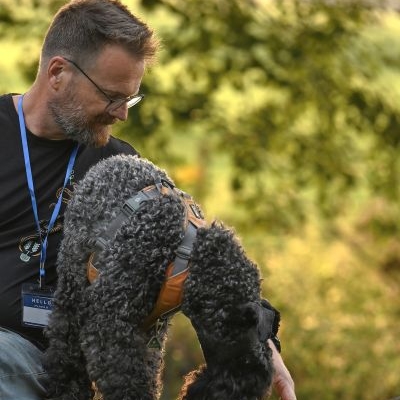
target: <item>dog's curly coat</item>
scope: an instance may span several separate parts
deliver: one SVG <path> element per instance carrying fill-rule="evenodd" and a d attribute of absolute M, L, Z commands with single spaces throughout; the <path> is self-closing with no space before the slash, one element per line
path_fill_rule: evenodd
<path fill-rule="evenodd" d="M 46 333 L 49 339 L 49 347 L 46 353 L 46 363 L 50 378 L 49 398 L 60 400 L 89 400 L 91 396 L 91 381 L 96 383 L 105 400 L 153 400 L 159 398 L 162 386 L 160 380 L 163 352 L 146 347 L 152 334 L 141 329 L 142 322 L 152 311 L 164 278 L 167 262 L 174 259 L 176 250 L 183 238 L 184 205 L 174 196 L 161 196 L 145 203 L 117 232 L 114 242 L 98 255 L 99 277 L 90 285 L 87 279 L 86 266 L 94 242 L 115 217 L 124 202 L 146 186 L 153 185 L 157 177 L 170 181 L 166 173 L 146 160 L 131 156 L 114 156 L 95 165 L 76 188 L 65 215 L 64 234 L 58 261 L 58 284 L 55 295 L 54 307 Z M 191 257 L 190 272 L 184 286 L 182 311 L 191 321 L 197 333 L 205 356 L 206 364 L 188 376 L 181 392 L 181 399 L 216 400 L 261 400 L 270 387 L 273 373 L 270 347 L 258 339 L 258 315 L 249 304 L 253 302 L 260 304 L 260 277 L 257 267 L 248 259 L 233 232 L 215 221 L 209 226 L 198 230 Z M 166 330 L 161 335 L 161 343 L 165 344 Z"/>

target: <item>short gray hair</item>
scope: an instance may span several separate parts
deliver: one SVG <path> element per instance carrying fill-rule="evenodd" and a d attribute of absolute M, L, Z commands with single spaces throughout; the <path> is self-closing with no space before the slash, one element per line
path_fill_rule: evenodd
<path fill-rule="evenodd" d="M 148 63 L 154 60 L 158 46 L 158 42 L 152 30 L 143 22 L 129 11 L 127 7 L 118 0 L 72 0 L 61 8 L 54 17 L 45 37 L 42 49 L 41 64 L 47 61 L 52 57 L 59 55 L 71 58 L 83 65 L 87 64 L 91 59 L 95 58 L 106 45 L 113 44 L 119 45 L 126 49 L 133 56 Z"/>

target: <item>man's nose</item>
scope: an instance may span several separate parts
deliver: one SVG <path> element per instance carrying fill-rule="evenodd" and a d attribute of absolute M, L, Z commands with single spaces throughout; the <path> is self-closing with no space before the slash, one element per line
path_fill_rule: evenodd
<path fill-rule="evenodd" d="M 121 105 L 121 106 L 114 110 L 110 111 L 109 112 L 110 115 L 122 121 L 126 121 L 128 117 L 128 108 L 126 103 L 125 103 Z"/>

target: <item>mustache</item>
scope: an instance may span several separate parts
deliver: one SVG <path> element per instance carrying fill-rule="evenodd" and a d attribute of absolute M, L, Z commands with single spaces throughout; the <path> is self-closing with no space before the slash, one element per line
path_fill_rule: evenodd
<path fill-rule="evenodd" d="M 117 118 L 113 117 L 108 114 L 102 114 L 95 118 L 95 122 L 99 124 L 106 125 L 111 125 L 115 124 L 118 120 Z"/>

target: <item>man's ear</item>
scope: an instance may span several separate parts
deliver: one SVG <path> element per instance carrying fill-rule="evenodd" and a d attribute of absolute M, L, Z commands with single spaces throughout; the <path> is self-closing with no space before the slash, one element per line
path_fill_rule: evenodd
<path fill-rule="evenodd" d="M 67 82 L 64 79 L 66 68 L 67 62 L 63 58 L 59 56 L 54 56 L 56 57 L 51 58 L 47 66 L 47 73 L 48 81 L 50 85 L 53 89 L 57 91 L 61 86 Z"/>

